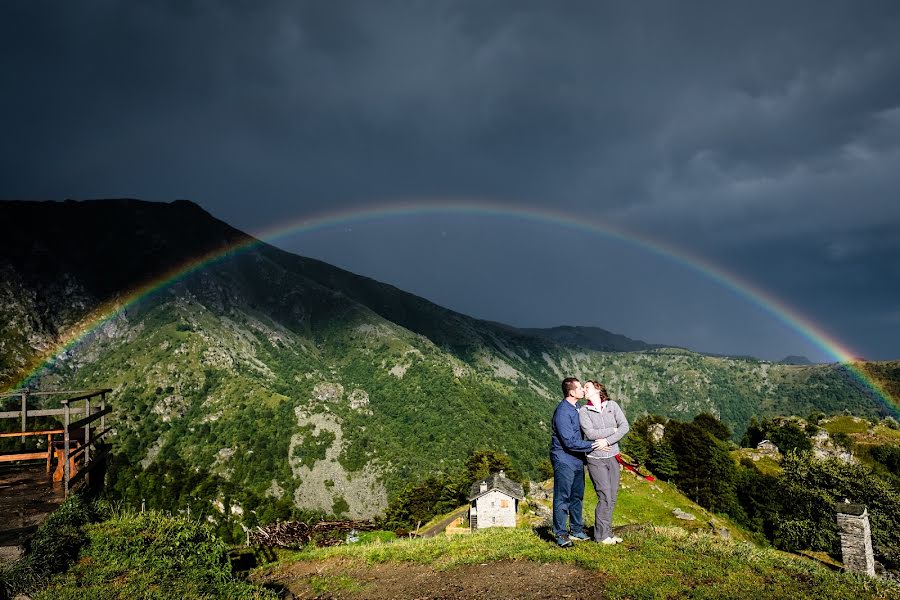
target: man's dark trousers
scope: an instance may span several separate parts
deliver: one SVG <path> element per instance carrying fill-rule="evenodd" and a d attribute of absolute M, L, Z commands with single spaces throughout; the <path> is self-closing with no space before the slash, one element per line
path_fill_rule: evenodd
<path fill-rule="evenodd" d="M 582 512 L 584 489 L 584 466 L 575 466 L 554 460 L 552 461 L 554 472 L 553 505 L 553 533 L 557 536 L 568 536 L 567 517 L 573 534 L 583 532 L 583 517 Z"/>

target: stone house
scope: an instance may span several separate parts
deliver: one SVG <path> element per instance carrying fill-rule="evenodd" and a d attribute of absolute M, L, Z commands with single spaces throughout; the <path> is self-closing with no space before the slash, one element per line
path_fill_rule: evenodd
<path fill-rule="evenodd" d="M 777 456 L 779 454 L 779 450 L 777 446 L 771 441 L 766 439 L 758 443 L 756 448 L 759 453 L 763 455 L 773 456 Z"/>
<path fill-rule="evenodd" d="M 470 507 L 469 512 L 469 523 L 472 530 L 493 527 L 515 527 L 518 504 L 524 497 L 524 491 L 522 485 L 507 478 L 502 470 L 491 475 L 486 479 L 473 484 L 469 496 Z"/>

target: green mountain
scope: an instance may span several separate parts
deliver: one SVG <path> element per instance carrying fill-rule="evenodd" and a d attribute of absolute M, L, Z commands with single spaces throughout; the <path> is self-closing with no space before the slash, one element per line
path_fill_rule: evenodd
<path fill-rule="evenodd" d="M 849 412 L 867 417 L 893 412 L 840 365 L 791 366 L 755 360 L 705 356 L 681 349 L 643 348 L 638 352 L 602 352 L 537 333 L 470 318 L 385 284 L 257 242 L 185 200 L 168 204 L 125 200 L 79 202 L 0 202 L 0 219 L 9 226 L 0 257 L 0 386 L 9 388 L 63 342 L 91 331 L 31 381 L 37 387 L 110 387 L 114 389 L 118 490 L 129 502 L 146 498 L 150 505 L 210 511 L 210 499 L 223 515 L 273 517 L 266 507 L 276 502 L 355 516 L 377 515 L 400 486 L 434 472 L 455 470 L 473 449 L 489 448 L 506 452 L 520 469 L 533 475 L 546 455 L 549 417 L 559 396 L 559 380 L 566 375 L 600 378 L 633 418 L 648 411 L 686 420 L 703 411 L 719 415 L 740 437 L 752 416 Z M 97 317 L 125 304 L 137 290 L 209 255 L 222 257 L 159 288 L 147 287 L 141 298 L 96 327 Z M 900 382 L 900 363 L 876 363 L 871 372 Z"/>

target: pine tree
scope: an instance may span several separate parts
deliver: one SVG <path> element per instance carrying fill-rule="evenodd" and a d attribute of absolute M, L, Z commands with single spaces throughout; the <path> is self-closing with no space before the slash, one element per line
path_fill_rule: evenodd
<path fill-rule="evenodd" d="M 650 458 L 648 461 L 648 468 L 658 477 L 667 481 L 672 480 L 678 473 L 678 458 L 671 445 L 667 441 L 663 440 L 658 443 L 652 444 L 650 452 Z"/>
<path fill-rule="evenodd" d="M 681 423 L 670 421 L 667 431 L 667 438 L 673 448 L 677 448 L 678 473 L 674 478 L 677 485 L 687 496 L 702 506 L 711 510 L 723 512 L 739 517 L 743 512 L 737 500 L 736 491 L 737 467 L 724 444 L 699 427 L 691 423 Z"/>
<path fill-rule="evenodd" d="M 723 423 L 711 413 L 700 413 L 693 419 L 693 423 L 714 437 L 722 441 L 728 441 L 731 437 L 732 433 L 729 427 Z"/>

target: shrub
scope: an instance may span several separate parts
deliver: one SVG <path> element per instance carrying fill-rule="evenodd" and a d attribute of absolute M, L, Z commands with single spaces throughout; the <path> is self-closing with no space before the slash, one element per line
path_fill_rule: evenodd
<path fill-rule="evenodd" d="M 141 514 L 125 514 L 85 528 L 89 543 L 82 548 L 82 558 L 69 574 L 55 578 L 36 598 L 82 597 L 117 598 L 139 597 L 154 598 L 224 597 L 235 598 L 266 597 L 266 592 L 237 581 L 233 577 L 225 543 L 206 525 L 180 517 L 169 517 L 153 511 Z"/>
<path fill-rule="evenodd" d="M 0 568 L 0 592 L 4 592 L 11 598 L 17 593 L 41 587 L 51 575 L 63 572 L 88 539 L 82 528 L 96 516 L 92 506 L 79 495 L 75 494 L 71 496 L 41 524 L 28 546 L 24 557 L 15 562 Z"/>

